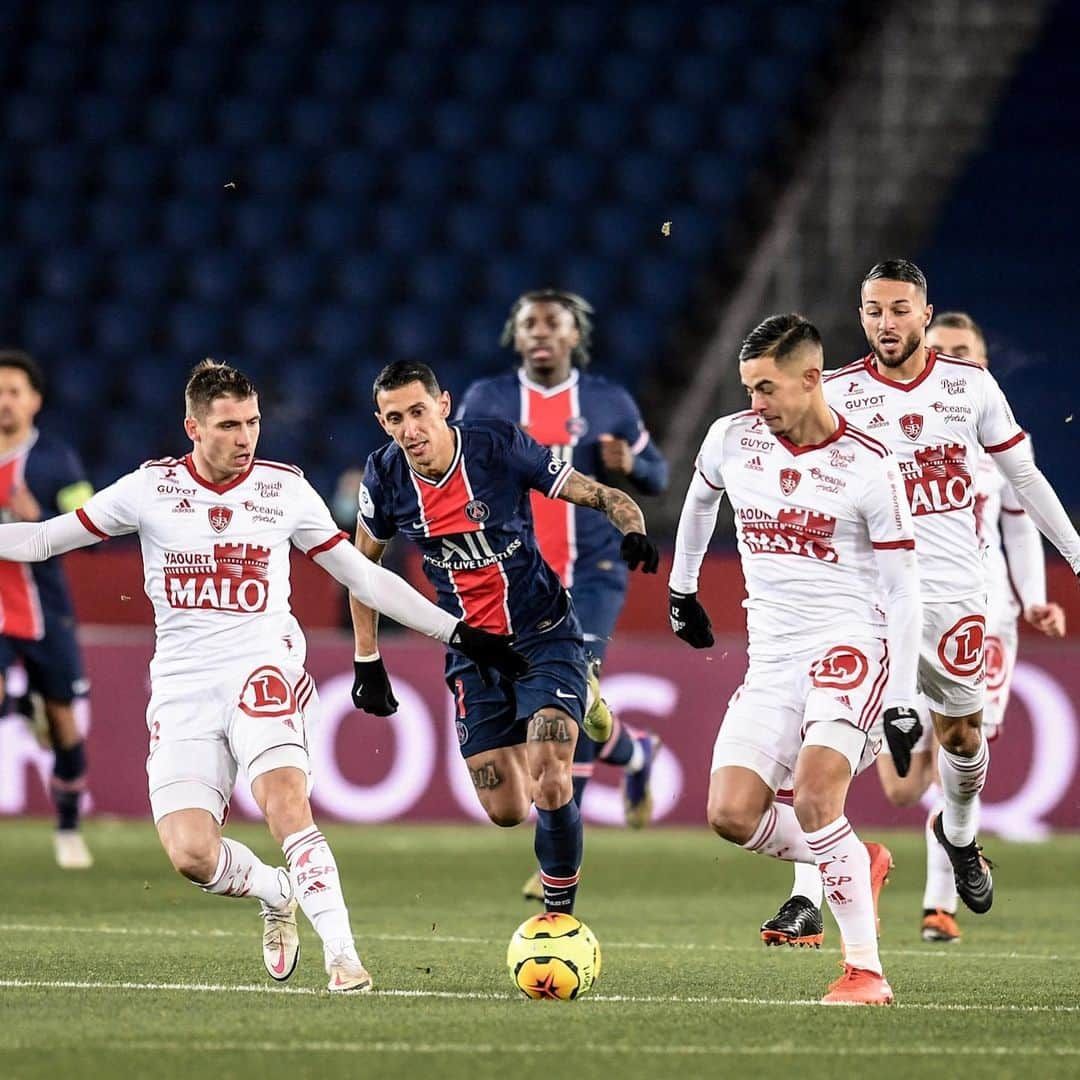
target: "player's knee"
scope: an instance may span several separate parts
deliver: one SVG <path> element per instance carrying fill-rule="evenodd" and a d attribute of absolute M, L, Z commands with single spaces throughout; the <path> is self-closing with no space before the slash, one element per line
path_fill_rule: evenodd
<path fill-rule="evenodd" d="M 837 807 L 835 793 L 828 791 L 818 790 L 811 786 L 796 791 L 793 800 L 793 808 L 800 826 L 804 832 L 813 832 L 823 828 L 842 815 L 842 807 Z"/>
<path fill-rule="evenodd" d="M 963 718 L 946 718 L 937 731 L 938 739 L 941 745 L 947 752 L 964 756 L 973 755 L 978 748 L 981 737 L 978 726 L 969 722 Z"/>
<path fill-rule="evenodd" d="M 752 836 L 756 829 L 760 820 L 760 815 L 756 815 L 744 807 L 710 799 L 707 808 L 708 823 L 715 833 L 725 840 L 741 845 L 745 844 Z"/>
<path fill-rule="evenodd" d="M 213 879 L 217 869 L 217 853 L 210 844 L 193 837 L 182 837 L 172 839 L 166 842 L 166 851 L 175 870 L 189 880 L 198 884 L 205 884 Z"/>
<path fill-rule="evenodd" d="M 520 799 L 502 800 L 496 803 L 488 803 L 483 806 L 492 823 L 502 828 L 511 828 L 516 826 L 527 818 L 530 807 L 525 797 Z"/>
<path fill-rule="evenodd" d="M 533 779 L 533 801 L 538 808 L 548 810 L 558 809 L 566 804 L 573 796 L 573 786 L 571 769 L 563 766 L 562 762 L 551 762 Z"/>

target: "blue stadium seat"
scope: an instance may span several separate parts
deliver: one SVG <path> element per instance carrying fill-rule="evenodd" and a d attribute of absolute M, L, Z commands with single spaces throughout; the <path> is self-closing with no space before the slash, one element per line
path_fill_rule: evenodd
<path fill-rule="evenodd" d="M 429 123 L 432 140 L 442 149 L 465 152 L 473 152 L 487 140 L 491 122 L 490 112 L 469 101 L 456 99 L 437 103 L 431 111 Z"/>
<path fill-rule="evenodd" d="M 323 419 L 319 426 L 324 437 L 311 449 L 321 448 L 323 459 L 341 471 L 348 467 L 362 467 L 372 448 L 375 435 L 374 421 L 366 417 L 360 418 L 351 410 L 333 413 Z"/>
<path fill-rule="evenodd" d="M 105 149 L 101 166 L 102 178 L 106 190 L 117 193 L 144 192 L 152 193 L 152 198 L 157 201 L 163 186 L 163 180 L 168 163 L 165 154 L 156 146 L 147 143 L 114 145 Z"/>
<path fill-rule="evenodd" d="M 326 96 L 352 101 L 360 96 L 370 83 L 373 65 L 371 55 L 362 49 L 343 47 L 339 45 L 322 50 L 315 55 L 312 62 L 314 84 L 317 91 Z"/>
<path fill-rule="evenodd" d="M 317 23 L 321 21 L 322 10 L 316 5 L 297 4 L 289 0 L 276 0 L 276 2 L 262 3 L 258 23 L 258 30 L 263 39 L 269 42 L 290 47 L 299 48 L 307 43 L 315 34 Z"/>
<path fill-rule="evenodd" d="M 226 345 L 227 328 L 235 317 L 235 308 L 182 301 L 173 305 L 167 320 L 168 333 L 173 351 L 193 358 L 192 363 L 203 357 L 220 355 Z"/>
<path fill-rule="evenodd" d="M 16 208 L 16 229 L 21 241 L 30 246 L 50 248 L 71 244 L 75 241 L 78 218 L 77 204 L 66 196 L 54 197 L 28 196 L 18 202 Z"/>
<path fill-rule="evenodd" d="M 198 252 L 189 260 L 184 277 L 187 291 L 198 300 L 213 304 L 225 304 L 242 295 L 251 283 L 251 259 L 243 252 L 233 249 Z"/>
<path fill-rule="evenodd" d="M 444 226 L 448 244 L 455 250 L 470 254 L 484 254 L 503 247 L 509 230 L 508 223 L 512 214 L 510 208 L 485 202 L 454 201 L 448 208 Z"/>
<path fill-rule="evenodd" d="M 554 283 L 556 287 L 576 292 L 583 296 L 594 306 L 601 322 L 614 299 L 619 280 L 619 266 L 610 260 L 592 255 L 572 255 L 559 263 L 558 276 Z"/>
<path fill-rule="evenodd" d="M 315 420 L 330 407 L 341 402 L 348 389 L 342 385 L 339 370 L 334 361 L 318 353 L 310 354 L 293 354 L 287 361 L 280 365 L 277 382 L 277 391 L 282 404 L 279 411 L 289 416 L 300 414 Z"/>
<path fill-rule="evenodd" d="M 656 87 L 660 74 L 657 63 L 646 56 L 638 53 L 612 52 L 600 59 L 602 84 L 611 98 L 621 103 L 631 103 L 652 99 L 655 95 Z"/>
<path fill-rule="evenodd" d="M 391 252 L 412 254 L 421 251 L 431 243 L 434 230 L 434 223 L 430 208 L 407 203 L 384 203 L 377 208 L 375 216 L 375 226 L 377 241 L 380 249 Z"/>
<path fill-rule="evenodd" d="M 409 282 L 411 295 L 416 299 L 430 305 L 451 305 L 459 301 L 475 276 L 470 270 L 468 261 L 456 253 L 439 251 L 423 254 L 412 263 Z"/>
<path fill-rule="evenodd" d="M 52 143 L 35 148 L 29 157 L 27 173 L 30 189 L 36 194 L 55 194 L 71 198 L 84 184 L 87 178 L 88 164 L 84 152 L 78 144 L 68 143 Z"/>
<path fill-rule="evenodd" d="M 214 246 L 221 238 L 222 216 L 220 203 L 207 198 L 172 199 L 164 204 L 161 223 L 163 240 L 166 244 L 186 250 L 196 250 Z"/>
<path fill-rule="evenodd" d="M 505 298 L 507 307 L 518 295 L 527 290 L 543 286 L 546 275 L 541 273 L 541 260 L 529 254 L 498 253 L 482 264 L 484 283 L 488 296 Z M 497 333 L 498 326 L 493 332 Z"/>
<path fill-rule="evenodd" d="M 237 154 L 226 147 L 216 144 L 208 144 L 200 146 L 191 146 L 181 151 L 176 158 L 174 169 L 174 182 L 178 191 L 182 193 L 189 192 L 204 196 L 222 198 L 226 183 L 236 180 Z"/>
<path fill-rule="evenodd" d="M 32 92 L 14 92 L 5 96 L 4 107 L 4 131 L 8 139 L 24 143 L 41 143 L 57 137 L 60 126 L 60 102 Z"/>
<path fill-rule="evenodd" d="M 185 147 L 199 142 L 207 132 L 207 127 L 198 101 L 163 95 L 151 99 L 145 107 L 145 134 L 152 141 L 172 146 Z"/>
<path fill-rule="evenodd" d="M 412 107 L 425 109 L 432 98 L 438 97 L 438 87 L 441 77 L 438 54 L 419 51 L 397 51 L 387 56 L 384 68 L 383 85 L 388 96 L 403 102 L 409 102 Z"/>
<path fill-rule="evenodd" d="M 619 258 L 634 255 L 640 248 L 645 235 L 639 219 L 633 212 L 621 205 L 603 205 L 593 209 L 589 216 L 591 247 L 604 257 L 611 258 Z"/>
<path fill-rule="evenodd" d="M 369 199 L 378 179 L 378 162 L 375 156 L 359 149 L 346 149 L 330 152 L 322 159 L 318 169 L 321 186 L 328 193 L 348 199 Z"/>
<path fill-rule="evenodd" d="M 70 353 L 78 347 L 80 336 L 80 309 L 66 302 L 47 300 L 36 300 L 28 303 L 22 309 L 20 344 L 29 352 L 51 358 Z"/>
<path fill-rule="evenodd" d="M 832 27 L 832 13 L 828 9 L 828 5 L 800 4 L 789 3 L 776 6 L 772 12 L 772 37 L 776 44 L 787 53 L 800 57 L 806 57 L 822 49 Z"/>
<path fill-rule="evenodd" d="M 315 313 L 311 330 L 312 341 L 318 351 L 332 357 L 360 357 L 369 349 L 374 323 L 374 309 L 356 304 L 333 304 L 322 307 Z"/>
<path fill-rule="evenodd" d="M 190 0 L 184 7 L 185 34 L 188 39 L 205 47 L 223 47 L 249 27 L 252 20 L 252 5 L 223 4 L 215 0 Z"/>
<path fill-rule="evenodd" d="M 108 7 L 109 36 L 113 38 L 126 39 L 147 44 L 152 43 L 166 34 L 173 26 L 173 10 L 165 5 L 155 5 L 147 4 L 141 0 L 119 0 Z"/>
<path fill-rule="evenodd" d="M 660 313 L 666 316 L 680 306 L 688 302 L 693 274 L 688 263 L 683 260 L 665 257 L 644 255 L 631 267 L 631 279 L 635 295 L 643 307 Z"/>
<path fill-rule="evenodd" d="M 392 17 L 390 13 L 393 9 L 377 4 L 339 4 L 334 7 L 332 15 L 332 27 L 327 37 L 343 47 L 365 47 L 372 48 L 379 45 L 383 41 Z"/>
<path fill-rule="evenodd" d="M 606 101 L 581 103 L 574 118 L 578 144 L 587 151 L 602 153 L 614 153 L 624 150 L 630 140 L 631 118 L 629 111 L 621 105 Z"/>
<path fill-rule="evenodd" d="M 413 117 L 408 108 L 398 101 L 384 98 L 371 101 L 361 108 L 359 119 L 359 129 L 365 141 L 374 149 L 396 152 L 402 145 L 408 145 L 413 142 L 414 128 Z"/>
<path fill-rule="evenodd" d="M 406 200 L 431 201 L 440 201 L 445 198 L 453 183 L 453 166 L 449 156 L 433 150 L 418 150 L 405 153 L 397 162 L 395 192 L 397 196 Z"/>
<path fill-rule="evenodd" d="M 438 308 L 430 305 L 410 304 L 391 309 L 386 316 L 385 332 L 389 349 L 394 358 L 423 360 L 431 357 L 437 349 L 441 351 L 446 335 L 444 328 L 445 320 Z"/>
<path fill-rule="evenodd" d="M 677 5 L 652 5 L 633 7 L 624 13 L 624 34 L 627 44 L 635 49 L 650 52 L 659 52 L 670 49 L 675 43 L 678 35 L 681 18 Z"/>
<path fill-rule="evenodd" d="M 646 360 L 657 361 L 661 343 L 661 333 L 656 314 L 642 306 L 620 308 L 612 312 L 604 321 L 603 330 L 604 354 L 616 360 L 620 366 L 626 365 L 633 369 Z"/>
<path fill-rule="evenodd" d="M 299 148 L 332 149 L 341 142 L 342 117 L 337 103 L 319 97 L 306 97 L 295 100 L 288 108 L 288 127 L 289 141 Z"/>
<path fill-rule="evenodd" d="M 579 4 L 559 4 L 545 14 L 546 21 L 545 32 L 551 36 L 553 45 L 563 52 L 593 53 L 605 47 L 606 43 L 613 39 L 616 33 L 618 10 L 614 5 L 577 3 Z"/>
<path fill-rule="evenodd" d="M 646 152 L 630 152 L 618 159 L 615 164 L 615 182 L 617 190 L 627 202 L 637 204 L 661 204 L 671 196 L 677 179 L 668 160 L 658 154 Z"/>
<path fill-rule="evenodd" d="M 251 48 L 244 53 L 241 64 L 244 85 L 250 93 L 282 99 L 297 87 L 304 57 L 303 52 L 293 47 L 278 45 Z"/>
<path fill-rule="evenodd" d="M 703 145 L 703 126 L 698 111 L 680 102 L 664 101 L 655 103 L 648 108 L 645 118 L 645 129 L 651 146 L 667 154 L 689 156 Z"/>
<path fill-rule="evenodd" d="M 603 162 L 596 156 L 579 152 L 558 152 L 544 160 L 543 165 L 545 188 L 552 198 L 569 203 L 593 203 L 597 198 L 604 175 Z"/>
<path fill-rule="evenodd" d="M 28 267 L 26 257 L 18 248 L 4 247 L 0 249 L 0 303 L 8 305 L 12 304 L 24 281 Z"/>
<path fill-rule="evenodd" d="M 525 155 L 500 151 L 482 151 L 466 162 L 468 173 L 468 188 L 477 198 L 498 203 L 515 204 L 522 200 L 529 182 L 531 166 Z"/>
<path fill-rule="evenodd" d="M 695 155 L 689 166 L 689 191 L 698 202 L 725 210 L 733 205 L 743 187 L 746 176 L 746 169 L 728 155 L 717 153 Z"/>
<path fill-rule="evenodd" d="M 532 97 L 554 103 L 571 101 L 581 95 L 589 74 L 589 68 L 581 62 L 580 55 L 558 51 L 538 53 L 531 58 L 528 67 Z M 560 109 L 559 120 L 565 124 L 565 116 Z"/>
<path fill-rule="evenodd" d="M 109 399 L 112 380 L 109 376 L 108 369 L 103 369 L 95 355 L 82 355 L 74 350 L 65 350 L 50 358 L 46 366 L 48 378 L 47 402 L 62 415 L 65 426 L 73 420 L 75 416 L 107 407 Z"/>
<path fill-rule="evenodd" d="M 256 304 L 246 309 L 241 317 L 241 347 L 245 355 L 258 354 L 276 357 L 282 360 L 299 347 L 304 338 L 308 323 L 307 312 L 278 302 Z"/>
<path fill-rule="evenodd" d="M 136 127 L 136 112 L 133 100 L 110 94 L 87 93 L 79 96 L 72 104 L 74 115 L 74 133 L 82 143 L 114 143 L 122 140 Z"/>
<path fill-rule="evenodd" d="M 158 71 L 159 58 L 154 51 L 146 49 L 133 42 L 106 42 L 91 54 L 97 65 L 97 84 L 103 90 L 126 95 L 146 93 L 153 82 Z"/>
<path fill-rule="evenodd" d="M 303 251 L 270 253 L 263 263 L 262 282 L 265 293 L 273 300 L 292 304 L 310 299 L 319 288 L 322 275 L 321 260 L 317 255 Z"/>
<path fill-rule="evenodd" d="M 112 302 L 100 305 L 96 311 L 94 321 L 94 341 L 97 352 L 106 357 L 128 356 L 145 350 L 149 344 L 157 315 L 147 304 L 134 301 L 124 302 Z"/>
<path fill-rule="evenodd" d="M 358 253 L 348 253 L 337 262 L 334 276 L 337 294 L 347 303 L 363 305 L 374 305 L 382 302 L 389 296 L 393 286 L 393 268 L 389 259 L 382 254 Z"/>
<path fill-rule="evenodd" d="M 671 234 L 665 242 L 665 247 L 671 247 L 678 255 L 696 259 L 702 257 L 713 247 L 717 233 L 717 219 L 714 213 L 693 204 L 673 204 L 669 211 L 669 218 L 672 222 Z"/>
<path fill-rule="evenodd" d="M 159 417 L 169 404 L 177 399 L 177 390 L 185 382 L 188 371 L 196 361 L 186 365 L 167 356 L 144 351 L 125 366 L 122 383 L 125 394 L 131 403 L 141 409 L 152 410 Z"/>
<path fill-rule="evenodd" d="M 164 297 L 170 290 L 174 275 L 174 258 L 172 253 L 159 247 L 140 250 L 124 251 L 115 257 L 112 265 L 111 282 L 114 293 L 138 300 L 157 300 Z"/>
<path fill-rule="evenodd" d="M 571 206 L 551 204 L 526 204 L 517 215 L 517 225 L 523 248 L 531 253 L 560 255 L 571 246 L 580 226 L 579 214 Z"/>
<path fill-rule="evenodd" d="M 770 132 L 770 116 L 766 109 L 759 105 L 745 103 L 729 106 L 722 110 L 716 119 L 716 131 L 723 147 L 731 154 L 739 155 L 743 160 L 751 159 L 759 153 L 765 144 Z"/>
<path fill-rule="evenodd" d="M 26 85 L 47 95 L 64 95 L 71 92 L 79 82 L 85 51 L 77 45 L 68 45 L 39 40 L 31 42 L 25 51 L 23 61 Z"/>
<path fill-rule="evenodd" d="M 681 53 L 673 59 L 672 88 L 677 99 L 689 105 L 693 103 L 713 108 L 729 88 L 738 69 L 733 65 L 726 64 L 710 53 L 700 51 Z"/>
<path fill-rule="evenodd" d="M 536 30 L 536 17 L 538 13 L 532 6 L 507 3 L 505 4 L 481 4 L 476 13 L 475 33 L 485 43 L 507 51 L 522 49 L 530 43 Z"/>
<path fill-rule="evenodd" d="M 480 102 L 503 98 L 515 76 L 515 59 L 511 54 L 495 49 L 474 49 L 456 56 L 454 63 L 454 83 L 461 96 Z"/>
<path fill-rule="evenodd" d="M 219 140 L 233 147 L 256 145 L 270 140 L 277 118 L 278 110 L 261 98 L 253 96 L 240 96 L 225 99 L 218 104 L 216 116 L 216 128 Z"/>
<path fill-rule="evenodd" d="M 41 5 L 37 13 L 38 28 L 44 38 L 56 41 L 80 44 L 94 33 L 98 25 L 101 12 L 94 5 L 72 4 L 63 0 L 52 0 Z"/>
<path fill-rule="evenodd" d="M 536 100 L 528 100 L 507 106 L 502 114 L 502 130 L 503 140 L 506 145 L 525 152 L 543 154 L 548 146 L 554 142 L 558 131 L 564 120 L 564 111 L 552 108 L 549 104 Z"/>
<path fill-rule="evenodd" d="M 123 251 L 143 246 L 149 238 L 152 216 L 150 203 L 132 198 L 130 192 L 121 196 L 100 198 L 91 203 L 89 209 L 89 220 L 90 234 L 94 244 L 108 251 Z"/>
<path fill-rule="evenodd" d="M 43 257 L 38 269 L 38 277 L 42 294 L 56 300 L 78 301 L 93 295 L 100 283 L 100 261 L 95 249 L 83 248 L 56 249 Z"/>
<path fill-rule="evenodd" d="M 278 145 L 255 148 L 244 172 L 244 185 L 256 193 L 297 198 L 306 183 L 310 167 L 310 155 L 303 147 L 296 145 Z"/>
<path fill-rule="evenodd" d="M 698 14 L 698 24 L 692 35 L 700 48 L 723 55 L 733 55 L 749 47 L 754 31 L 753 22 L 738 5 L 703 5 Z"/>
<path fill-rule="evenodd" d="M 258 447 L 258 456 L 263 459 L 297 465 L 306 461 L 305 446 L 307 438 L 307 428 L 316 417 L 308 414 L 299 414 L 297 410 L 278 405 L 263 408 L 263 430 Z"/>
<path fill-rule="evenodd" d="M 461 22 L 461 13 L 453 5 L 424 3 L 408 5 L 403 22 L 404 35 L 411 48 L 437 50 L 445 48 L 456 40 L 457 32 Z"/>
<path fill-rule="evenodd" d="M 512 363 L 514 355 L 510 349 L 503 349 L 498 343 L 511 306 L 520 293 L 537 285 L 538 278 L 532 277 L 526 272 L 521 279 L 524 283 L 497 293 L 505 302 L 478 305 L 468 308 L 462 321 L 462 353 L 467 357 L 469 366 L 474 372 L 483 367 L 493 368 L 502 361 L 508 369 Z M 452 380 L 450 375 L 438 372 L 458 401 L 474 375 Z"/>
<path fill-rule="evenodd" d="M 780 63 L 775 55 L 757 58 L 747 66 L 746 85 L 750 98 L 756 102 L 776 107 L 786 106 L 794 97 L 805 75 L 802 64 L 794 61 Z"/>
<path fill-rule="evenodd" d="M 272 251 L 286 247 L 296 226 L 297 220 L 297 204 L 295 199 L 285 196 L 273 198 L 253 198 L 237 202 L 231 209 L 228 218 L 231 235 L 240 246 L 255 251 Z"/>
<path fill-rule="evenodd" d="M 172 92 L 180 96 L 200 98 L 217 98 L 231 80 L 235 61 L 227 52 L 194 44 L 175 47 L 169 53 L 170 78 L 169 83 Z"/>
<path fill-rule="evenodd" d="M 303 210 L 303 244 L 317 251 L 337 252 L 356 244 L 362 240 L 364 222 L 361 217 L 368 212 L 367 208 L 350 200 L 336 201 L 321 201 L 307 204 Z"/>

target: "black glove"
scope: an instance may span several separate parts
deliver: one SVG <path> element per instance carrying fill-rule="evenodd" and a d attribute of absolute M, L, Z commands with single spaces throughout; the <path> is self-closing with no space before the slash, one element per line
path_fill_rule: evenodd
<path fill-rule="evenodd" d="M 897 775 L 902 778 L 909 773 L 912 749 L 924 732 L 917 712 L 913 707 L 905 705 L 886 707 L 883 717 L 884 733 Z"/>
<path fill-rule="evenodd" d="M 697 593 L 683 594 L 669 590 L 669 612 L 671 628 L 675 634 L 696 649 L 709 648 L 715 643 L 709 616 L 697 599 Z"/>
<path fill-rule="evenodd" d="M 640 563 L 643 573 L 656 574 L 659 565 L 660 555 L 656 544 L 643 533 L 632 532 L 624 535 L 621 543 L 620 556 L 627 564 L 631 571 L 637 569 Z"/>
<path fill-rule="evenodd" d="M 354 660 L 354 681 L 352 689 L 352 698 L 355 708 L 376 716 L 390 716 L 397 710 L 399 704 L 393 692 L 382 658 L 367 661 Z"/>
<path fill-rule="evenodd" d="M 458 623 L 449 642 L 450 646 L 461 652 L 476 664 L 486 685 L 492 685 L 488 668 L 494 669 L 513 681 L 529 671 L 529 661 L 510 647 L 514 640 L 514 635 L 498 635 L 473 627 L 462 621 Z"/>

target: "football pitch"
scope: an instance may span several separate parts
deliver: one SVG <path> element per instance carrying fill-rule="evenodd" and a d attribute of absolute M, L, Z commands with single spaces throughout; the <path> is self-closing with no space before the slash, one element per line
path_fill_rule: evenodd
<path fill-rule="evenodd" d="M 373 995 L 328 996 L 318 941 L 304 921 L 299 969 L 286 985 L 273 984 L 262 970 L 257 903 L 205 896 L 172 873 L 150 823 L 91 822 L 86 832 L 98 863 L 88 872 L 61 872 L 54 866 L 47 822 L 0 823 L 0 854 L 5 888 L 0 918 L 0 1077 L 216 1077 L 566 1077 L 578 1080 L 736 1075 L 821 1077 L 853 1072 L 883 1077 L 968 1073 L 982 1077 L 1074 1077 L 1080 1073 L 1080 836 L 1061 836 L 1041 845 L 987 844 L 997 866 L 995 908 L 984 918 L 963 914 L 964 940 L 953 946 L 926 945 L 917 937 L 923 861 L 920 835 L 883 834 L 898 863 L 881 901 L 883 958 L 898 1001 L 892 1009 L 822 1008 L 815 1003 L 839 970 L 838 934 L 828 914 L 822 951 L 764 950 L 756 929 L 788 893 L 788 867 L 735 850 L 702 830 L 590 831 L 577 914 L 592 927 L 603 948 L 603 973 L 591 995 L 572 1003 L 528 1001 L 513 991 L 503 962 L 515 926 L 536 909 L 520 899 L 519 888 L 531 867 L 531 829 L 399 826 L 326 828 L 343 875 L 361 955 L 376 980 Z M 228 830 L 271 861 L 275 847 L 263 828 L 240 826 Z"/>

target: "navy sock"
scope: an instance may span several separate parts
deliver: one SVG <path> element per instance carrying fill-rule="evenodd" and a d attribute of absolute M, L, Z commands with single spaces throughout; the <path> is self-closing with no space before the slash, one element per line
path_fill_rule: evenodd
<path fill-rule="evenodd" d="M 615 723 L 618 727 L 618 731 L 600 752 L 599 759 L 607 764 L 624 766 L 630 762 L 634 748 L 634 740 L 627 728 L 616 719 Z M 605 748 L 611 746 L 610 750 Z"/>
<path fill-rule="evenodd" d="M 51 786 L 52 795 L 58 818 L 58 828 L 62 830 L 72 830 L 78 827 L 80 798 L 85 785 L 86 766 L 85 743 L 81 741 L 73 746 L 65 749 L 59 748 L 55 750 L 54 765 Z"/>
<path fill-rule="evenodd" d="M 582 821 L 577 803 L 572 800 L 554 812 L 538 808 L 534 844 L 534 849 L 540 865 L 540 874 L 546 910 L 572 913 L 579 881 L 583 847 Z"/>

